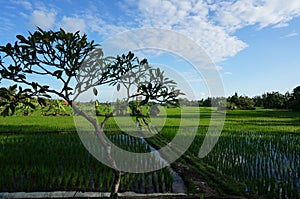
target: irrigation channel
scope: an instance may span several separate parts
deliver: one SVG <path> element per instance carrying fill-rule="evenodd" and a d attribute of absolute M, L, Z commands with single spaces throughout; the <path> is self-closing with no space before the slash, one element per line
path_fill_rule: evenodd
<path fill-rule="evenodd" d="M 170 167 L 167 168 L 170 170 L 170 171 L 173 178 L 172 188 L 172 192 L 175 193 L 187 193 L 187 191 L 188 191 L 182 178 Z M 143 142 L 144 142 L 148 145 L 149 145 L 151 151 L 156 151 L 144 138 L 141 138 Z M 165 162 L 165 161 L 157 151 L 156 153 L 155 154 L 160 160 Z"/>
<path fill-rule="evenodd" d="M 141 164 L 141 167 L 147 169 L 151 168 L 150 164 L 161 164 L 155 167 L 163 167 L 160 165 L 168 165 L 165 159 L 161 156 L 157 150 L 150 145 L 143 137 L 136 137 L 126 134 L 116 134 L 108 136 L 109 140 L 120 148 L 130 152 L 139 153 L 151 153 L 150 158 L 145 157 L 141 159 L 139 156 L 127 157 L 113 156 L 122 159 L 123 164 L 128 164 L 133 166 L 137 164 Z M 187 193 L 187 188 L 184 182 L 180 176 L 169 166 L 164 168 L 157 171 L 149 172 L 153 175 L 146 174 L 148 173 L 143 174 L 141 181 L 137 183 L 139 183 L 137 192 L 144 193 L 167 193 Z M 98 154 L 100 153 L 104 155 L 103 152 L 105 149 L 97 147 L 93 141 L 96 140 L 88 138 L 86 147 L 93 151 L 92 154 Z M 142 135 L 142 133 L 139 134 Z"/>

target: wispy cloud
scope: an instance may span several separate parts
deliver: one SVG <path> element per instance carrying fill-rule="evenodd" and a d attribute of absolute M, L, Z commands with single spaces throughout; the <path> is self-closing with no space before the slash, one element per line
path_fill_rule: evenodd
<path fill-rule="evenodd" d="M 32 5 L 29 1 L 23 0 L 11 0 L 12 3 L 17 5 L 21 5 L 23 7 L 27 10 L 32 10 Z"/>
<path fill-rule="evenodd" d="M 286 38 L 298 36 L 298 33 L 294 32 L 292 32 L 288 34 L 282 37 L 282 38 Z"/>
<path fill-rule="evenodd" d="M 228 72 L 225 72 L 222 74 L 227 75 L 232 75 L 234 73 L 230 72 L 226 71 Z"/>

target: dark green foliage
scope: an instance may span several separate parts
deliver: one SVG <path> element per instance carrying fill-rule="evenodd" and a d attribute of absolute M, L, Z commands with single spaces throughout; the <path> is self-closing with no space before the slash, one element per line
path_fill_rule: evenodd
<path fill-rule="evenodd" d="M 300 85 L 299 87 L 294 88 L 292 93 L 287 92 L 284 94 L 277 92 L 268 92 L 260 96 L 256 96 L 252 98 L 245 96 L 238 96 L 237 92 L 234 95 L 227 98 L 227 109 L 232 110 L 238 109 L 243 110 L 253 110 L 257 107 L 263 107 L 266 109 L 291 109 L 295 111 L 300 111 Z M 220 97 L 210 97 L 197 101 L 190 101 L 186 99 L 181 99 L 180 102 L 182 105 L 195 106 L 198 102 L 199 106 L 209 107 L 213 106 L 221 106 L 222 108 L 222 103 L 224 103 L 224 98 Z"/>
<path fill-rule="evenodd" d="M 201 99 L 199 103 L 200 106 L 211 107 L 212 105 L 212 98 L 209 97 L 205 99 Z"/>
<path fill-rule="evenodd" d="M 138 102 L 134 100 L 133 100 L 129 102 L 128 105 L 131 111 L 130 115 L 133 116 L 137 116 L 141 114 L 140 110 L 138 108 Z"/>
<path fill-rule="evenodd" d="M 238 96 L 238 95 L 236 92 L 235 95 L 232 96 L 227 98 L 227 108 L 231 110 L 237 109 L 244 110 L 253 110 L 255 109 L 253 100 L 250 98 L 246 96 Z"/>
<path fill-rule="evenodd" d="M 18 90 L 16 85 L 14 85 L 7 88 L 4 87 L 0 88 L 0 109 L 1 113 L 0 113 L 2 116 L 6 116 L 13 115 L 15 112 L 19 107 L 23 109 L 24 111 L 24 115 L 28 115 L 30 109 L 35 109 L 35 105 L 34 104 L 30 98 L 30 94 L 28 93 L 32 92 L 28 89 L 23 90 L 20 86 Z"/>
<path fill-rule="evenodd" d="M 62 115 L 69 115 L 66 110 L 67 105 L 68 106 L 67 102 L 61 100 L 55 99 L 57 100 L 49 100 L 47 105 L 42 109 L 42 113 L 44 116 L 49 115 L 57 116 Z"/>
<path fill-rule="evenodd" d="M 271 92 L 273 93 L 269 93 L 265 94 L 262 96 L 264 100 L 263 107 L 267 109 L 274 108 L 282 109 L 287 107 L 287 102 L 284 95 L 279 93 L 280 92 Z"/>
<path fill-rule="evenodd" d="M 300 111 L 300 86 L 296 87 L 293 91 L 293 92 L 291 96 L 290 102 L 290 106 L 293 110 L 298 111 Z"/>
<path fill-rule="evenodd" d="M 39 28 L 34 33 L 30 33 L 27 38 L 21 35 L 17 35 L 17 40 L 13 45 L 9 43 L 4 46 L 0 46 L 0 53 L 4 56 L 1 56 L 0 69 L 1 79 L 7 79 L 30 87 L 35 96 L 44 93 L 52 93 L 70 102 L 69 96 L 71 93 L 70 83 L 71 79 L 77 75 L 80 67 L 90 51 L 92 51 L 96 46 L 93 41 L 88 42 L 86 35 L 81 36 L 79 32 L 73 33 L 67 33 L 61 29 L 57 32 L 51 31 L 45 31 Z M 49 88 L 49 85 L 44 85 L 30 78 L 31 75 L 38 76 L 46 78 L 47 76 L 52 78 L 52 83 L 56 82 L 60 84 L 62 90 Z"/>
<path fill-rule="evenodd" d="M 112 108 L 109 103 L 100 103 L 97 99 L 95 102 L 95 106 L 96 116 L 104 116 L 112 112 Z"/>
<path fill-rule="evenodd" d="M 299 111 L 300 109 L 300 86 L 299 86 L 295 88 L 294 88 L 292 93 L 286 92 L 284 95 L 278 92 L 273 92 L 264 94 L 261 96 L 255 96 L 253 99 L 255 103 L 255 106 L 259 107 L 263 107 L 267 109 L 277 108 L 278 109 L 291 109 L 295 111 Z"/>

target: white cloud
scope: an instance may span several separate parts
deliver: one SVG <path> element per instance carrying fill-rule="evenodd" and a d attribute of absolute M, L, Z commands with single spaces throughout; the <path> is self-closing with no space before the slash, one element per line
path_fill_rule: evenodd
<path fill-rule="evenodd" d="M 273 28 L 280 28 L 287 27 L 290 25 L 287 23 L 281 22 L 273 26 Z"/>
<path fill-rule="evenodd" d="M 41 28 L 44 29 L 49 29 L 53 27 L 55 23 L 56 12 L 54 11 L 38 10 L 34 10 L 31 15 L 30 18 L 30 23 L 32 26 L 36 26 Z"/>
<path fill-rule="evenodd" d="M 218 62 L 224 60 L 225 58 L 233 56 L 248 46 L 245 43 L 234 36 L 229 35 L 222 27 L 214 24 L 208 20 L 209 14 L 209 8 L 207 4 L 201 1 L 182 1 L 168 0 L 164 1 L 156 0 L 144 0 L 138 2 L 138 8 L 141 14 L 140 25 L 142 27 L 152 27 L 177 31 L 191 38 L 206 51 L 213 61 Z M 169 39 L 173 42 L 177 42 L 173 40 Z"/>
<path fill-rule="evenodd" d="M 227 75 L 232 75 L 232 72 L 225 72 L 222 74 Z"/>
<path fill-rule="evenodd" d="M 175 31 L 184 35 L 190 38 L 204 50 L 214 62 L 219 62 L 234 56 L 248 46 L 244 41 L 234 35 L 236 31 L 247 26 L 256 25 L 259 29 L 267 27 L 280 28 L 288 26 L 289 21 L 296 17 L 300 16 L 300 0 L 290 0 L 287 2 L 280 0 L 252 0 L 234 1 L 204 0 L 200 1 L 192 0 L 188 1 L 166 0 L 141 0 L 135 1 L 127 0 L 123 0 L 123 3 L 117 3 L 118 7 L 124 11 L 119 15 L 114 15 L 104 14 L 95 6 L 85 11 L 81 10 L 81 15 L 74 13 L 75 17 L 70 17 L 64 13 L 64 17 L 56 21 L 58 25 L 69 31 L 75 31 L 79 30 L 83 32 L 87 31 L 99 33 L 103 38 L 107 38 L 119 33 L 136 28 L 156 28 Z M 51 28 L 55 25 L 56 12 L 42 9 L 33 11 L 31 17 L 31 24 L 45 28 Z M 176 43 L 176 40 L 170 38 L 169 42 Z M 159 38 L 156 39 L 151 42 L 159 42 Z M 19 1 L 25 5 L 27 1 Z M 286 36 L 296 36 L 294 33 Z M 178 45 L 183 45 L 179 42 Z M 181 48 L 186 48 L 186 45 Z"/>
<path fill-rule="evenodd" d="M 32 10 L 32 5 L 29 1 L 21 0 L 12 0 L 11 2 L 15 4 L 23 6 L 26 10 Z"/>
<path fill-rule="evenodd" d="M 282 37 L 285 38 L 294 37 L 298 35 L 298 33 L 294 32 L 292 32 Z"/>
<path fill-rule="evenodd" d="M 75 32 L 80 31 L 80 33 L 85 33 L 86 31 L 86 25 L 85 20 L 77 17 L 68 17 L 64 16 L 62 19 L 61 24 L 60 22 L 60 27 L 64 29 L 65 31 L 70 32 Z"/>
<path fill-rule="evenodd" d="M 248 45 L 234 35 L 236 31 L 250 25 L 257 25 L 258 29 L 267 27 L 280 28 L 288 26 L 288 22 L 294 18 L 300 16 L 300 0 L 291 0 L 287 2 L 280 0 L 261 0 L 225 1 L 198 1 L 156 0 L 140 0 L 136 2 L 139 12 L 134 13 L 136 18 L 139 18 L 138 22 L 140 27 L 152 27 L 177 31 L 191 38 L 207 52 L 214 62 L 219 62 L 235 55 L 247 47 Z"/>
<path fill-rule="evenodd" d="M 124 31 L 128 30 L 127 28 L 121 25 L 115 25 L 111 23 L 108 23 L 106 20 L 102 19 L 101 15 L 97 14 L 98 11 L 96 11 L 92 13 L 94 14 L 90 14 L 90 12 L 87 12 L 84 17 L 88 22 L 87 25 L 89 29 L 93 32 L 97 32 L 98 33 L 102 36 L 107 38 L 114 35 L 118 33 L 124 32 Z"/>
<path fill-rule="evenodd" d="M 259 28 L 264 28 L 268 26 L 272 26 L 277 28 L 282 27 L 286 27 L 289 21 L 295 17 L 300 16 L 300 0 L 291 0 L 287 1 L 277 0 L 243 0 L 245 1 L 227 2 L 220 2 L 210 7 L 215 13 L 215 17 L 212 18 L 229 32 L 233 32 L 246 26 L 253 25 L 257 24 Z"/>

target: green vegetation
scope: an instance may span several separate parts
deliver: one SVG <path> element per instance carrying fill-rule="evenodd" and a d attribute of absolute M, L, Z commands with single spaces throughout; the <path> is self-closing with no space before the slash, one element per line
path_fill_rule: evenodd
<path fill-rule="evenodd" d="M 49 115 L 56 115 L 67 114 L 60 100 L 62 100 L 73 108 L 75 115 L 79 115 L 85 118 L 86 122 L 90 123 L 94 129 L 93 131 L 101 145 L 106 148 L 105 153 L 105 157 L 110 163 L 114 169 L 114 183 L 111 189 L 111 198 L 118 198 L 118 192 L 120 185 L 122 173 L 112 157 L 109 145 L 105 139 L 103 139 L 104 129 L 108 119 L 114 115 L 123 115 L 125 105 L 133 98 L 141 98 L 139 105 L 146 105 L 150 100 L 156 102 L 177 105 L 178 100 L 177 98 L 181 93 L 176 87 L 176 83 L 165 76 L 163 71 L 158 68 L 150 67 L 146 59 L 140 60 L 131 52 L 114 57 L 105 57 L 100 45 L 88 40 L 86 34 L 81 35 L 78 30 L 76 33 L 66 32 L 62 29 L 57 31 L 37 29 L 34 33 L 29 32 L 29 36 L 17 35 L 15 42 L 0 46 L 0 81 L 5 80 L 14 85 L 8 89 L 1 87 L 0 112 L 2 116 L 14 115 L 16 108 L 21 103 L 31 106 L 27 103 L 35 98 L 45 106 L 45 101 L 53 95 L 60 99 L 55 100 L 50 109 L 55 111 Z M 100 125 L 97 124 L 97 120 L 93 118 L 86 112 L 80 109 L 76 106 L 79 96 L 91 89 L 96 97 L 98 94 L 97 86 L 104 86 L 116 86 L 118 92 L 121 88 L 127 90 L 121 101 L 117 101 L 115 105 L 115 109 L 105 116 Z M 130 93 L 131 88 L 135 89 L 136 94 Z M 136 117 L 137 124 L 140 118 Z M 32 104 L 31 108 L 36 108 Z"/>
<path fill-rule="evenodd" d="M 300 151 L 300 118 L 299 113 L 283 110 L 268 110 L 260 109 L 249 111 L 244 110 L 232 111 L 228 111 L 225 125 L 221 136 L 218 142 L 209 155 L 202 159 L 197 158 L 198 152 L 206 133 L 209 120 L 209 113 L 207 108 L 201 116 L 199 129 L 195 140 L 189 149 L 182 158 L 181 161 L 194 167 L 214 186 L 221 189 L 225 194 L 240 193 L 247 191 L 262 197 L 273 198 L 281 197 L 292 198 L 298 198 L 300 193 L 298 176 L 300 169 L 300 161 L 299 157 Z M 162 129 L 160 134 L 164 137 L 148 139 L 151 143 L 160 147 L 163 142 L 163 138 L 172 139 L 176 130 L 176 119 L 172 121 L 168 120 L 167 126 Z M 229 179 L 223 178 L 215 172 L 217 171 L 243 184 L 243 186 L 233 183 L 229 183 Z M 189 136 L 189 129 L 187 128 L 185 136 Z"/>
<path fill-rule="evenodd" d="M 113 170 L 97 161 L 92 155 L 87 152 L 76 133 L 67 133 L 37 134 L 28 133 L 24 134 L 0 134 L 0 162 L 1 166 L 0 173 L 0 192 L 31 191 L 54 191 L 61 190 L 94 191 L 108 191 L 111 189 L 113 177 Z M 126 174 L 121 180 L 120 191 L 133 191 L 141 193 L 158 192 L 171 192 L 173 179 L 168 167 L 158 171 L 142 174 Z M 108 137 L 115 143 L 122 146 L 123 149 L 135 152 L 146 152 L 150 150 L 148 146 L 139 139 L 128 136 L 117 135 L 113 136 Z"/>
<path fill-rule="evenodd" d="M 227 117 L 222 134 L 217 144 L 209 155 L 202 159 L 197 158 L 199 148 L 209 125 L 212 108 L 200 108 L 200 120 L 198 132 L 195 140 L 187 152 L 178 161 L 191 167 L 203 176 L 207 182 L 221 193 L 225 194 L 247 194 L 245 191 L 258 196 L 275 198 L 279 197 L 294 198 L 299 197 L 299 179 L 297 175 L 300 171 L 300 161 L 299 157 L 300 151 L 300 118 L 299 113 L 285 110 L 267 110 L 260 108 L 253 110 L 243 110 L 227 111 Z M 98 167 L 100 163 L 86 152 L 76 134 L 72 133 L 55 133 L 59 132 L 75 132 L 72 116 L 43 117 L 31 115 L 33 116 L 15 116 L 0 118 L 1 145 L 0 147 L 1 175 L 5 181 L 0 191 L 11 190 L 53 190 L 57 189 L 66 190 L 106 190 L 105 186 L 110 186 L 109 176 L 101 176 L 103 165 Z M 174 137 L 180 123 L 180 108 L 159 107 L 162 113 L 164 108 L 168 117 L 159 135 L 147 140 L 158 147 Z M 136 187 L 132 183 L 139 179 L 148 179 L 148 191 L 154 191 L 153 182 L 167 183 L 173 180 L 156 179 L 160 174 L 155 177 L 150 177 L 157 174 L 146 174 L 149 176 L 133 177 L 123 177 L 120 190 L 137 190 L 144 193 L 146 189 Z M 184 136 L 189 136 L 189 126 L 194 125 L 199 121 L 192 119 L 197 112 L 198 107 L 184 107 L 185 116 L 181 124 L 185 125 L 187 130 Z M 112 117 L 108 122 L 107 129 L 113 132 L 119 132 L 118 128 Z M 42 179 L 29 186 L 29 181 L 33 179 Z M 43 179 L 38 177 L 46 173 L 48 177 Z M 152 119 L 159 120 L 164 114 Z M 132 144 L 121 144 L 129 151 L 126 147 Z M 190 184 L 190 192 L 193 193 L 193 188 Z M 90 179 L 103 179 L 99 181 L 94 181 Z M 159 192 L 159 186 L 155 189 Z M 122 119 L 122 115 L 117 118 Z"/>
<path fill-rule="evenodd" d="M 299 136 L 299 113 L 287 111 L 289 110 L 300 111 L 300 86 L 296 87 L 291 94 L 268 93 L 256 98 L 235 95 L 227 98 L 210 98 L 197 102 L 195 107 L 183 107 L 192 104 L 187 100 L 182 100 L 181 109 L 175 108 L 178 104 L 178 96 L 182 95 L 175 82 L 164 75 L 164 71 L 149 66 L 146 58 L 140 61 L 132 52 L 114 57 L 105 57 L 98 44 L 87 40 L 87 36 L 77 33 L 67 33 L 63 30 L 55 31 L 45 31 L 39 28 L 33 33 L 29 33 L 28 37 L 17 35 L 17 41 L 0 46 L 0 80 L 11 82 L 10 88 L 0 88 L 0 112 L 2 116 L 14 116 L 1 119 L 0 133 L 1 189 L 10 191 L 21 190 L 25 191 L 51 189 L 66 189 L 111 190 L 111 198 L 117 198 L 119 189 L 125 186 L 130 190 L 137 183 L 137 190 L 147 192 L 151 183 L 154 191 L 170 191 L 172 182 L 169 171 L 162 170 L 149 174 L 141 174 L 132 178 L 130 174 L 123 174 L 117 166 L 110 170 L 102 165 L 92 166 L 91 156 L 84 154 L 78 139 L 73 143 L 74 129 L 72 117 L 68 117 L 70 110 L 66 105 L 73 107 L 75 117 L 82 116 L 93 126 L 93 133 L 105 149 L 103 154 L 111 165 L 116 165 L 107 140 L 101 136 L 106 134 L 122 148 L 139 152 L 149 151 L 143 140 L 136 140 L 123 135 L 127 129 L 120 130 L 119 125 L 127 122 L 121 118 L 131 113 L 134 126 L 151 129 L 160 129 L 158 134 L 148 140 L 155 146 L 160 148 L 173 138 L 180 126 L 184 126 L 181 136 L 183 141 L 193 132 L 197 130 L 197 135 L 192 145 L 179 161 L 187 165 L 203 177 L 212 186 L 222 194 L 248 194 L 249 190 L 253 194 L 266 197 L 294 198 L 299 196 Z M 210 122 L 211 111 L 219 111 L 227 108 L 234 110 L 253 110 L 251 111 L 228 111 L 226 123 L 219 141 L 212 152 L 201 160 L 196 157 Z M 116 86 L 117 91 L 125 91 L 123 98 L 106 107 L 92 101 L 92 109 L 76 101 L 83 92 L 92 89 L 95 96 L 99 95 L 96 86 Z M 209 108 L 202 109 L 199 122 L 197 109 L 201 106 L 218 106 L 218 110 Z M 266 108 L 285 108 L 286 110 L 254 110 L 256 105 Z M 62 168 L 58 160 L 66 162 L 70 168 Z M 150 108 L 150 103 L 162 105 L 160 109 Z M 135 99 L 136 103 L 128 111 L 127 105 Z M 54 94 L 58 100 L 47 100 Z M 158 122 L 155 128 L 149 124 L 150 119 L 152 123 Z M 92 112 L 99 117 L 95 118 L 88 114 Z M 114 120 L 117 116 L 119 120 L 118 126 Z M 64 116 L 66 117 L 43 117 L 41 116 Z M 44 85 L 44 77 L 49 84 Z M 74 80 L 77 85 L 73 87 Z M 44 106 L 49 106 L 45 111 Z M 39 111 L 33 112 L 33 108 Z M 132 88 L 135 92 L 131 93 Z"/>

